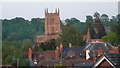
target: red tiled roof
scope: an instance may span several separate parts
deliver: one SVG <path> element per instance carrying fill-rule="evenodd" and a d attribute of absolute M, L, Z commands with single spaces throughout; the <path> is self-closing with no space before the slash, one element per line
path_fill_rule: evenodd
<path fill-rule="evenodd" d="M 37 52 L 32 52 L 36 55 L 34 56 L 39 58 L 40 53 L 43 57 L 44 56 L 45 59 L 50 58 L 55 58 L 56 57 L 55 52 L 56 51 L 41 51 Z"/>
<path fill-rule="evenodd" d="M 95 41 L 102 42 L 102 39 L 92 39 L 92 42 L 97 42 Z"/>
<path fill-rule="evenodd" d="M 110 50 L 109 53 L 118 53 L 118 50 Z"/>

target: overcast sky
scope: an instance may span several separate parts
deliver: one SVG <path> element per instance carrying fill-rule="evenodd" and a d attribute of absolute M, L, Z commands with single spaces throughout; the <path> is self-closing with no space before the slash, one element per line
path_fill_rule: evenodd
<path fill-rule="evenodd" d="M 49 10 L 49 12 L 54 12 L 55 10 L 55 8 L 59 8 L 60 10 L 60 16 L 61 20 L 65 20 L 66 18 L 70 18 L 74 17 L 80 20 L 81 21 L 85 21 L 86 17 L 86 15 L 91 15 L 92 17 L 95 11 L 96 13 L 96 11 L 100 13 L 101 14 L 107 14 L 109 17 L 114 16 L 118 14 L 118 2 L 4 2 L 6 3 L 2 3 L 2 19 L 6 18 L 9 19 L 17 17 L 22 17 L 26 19 L 36 18 L 40 17 L 38 18 L 43 18 L 44 16 L 44 12 L 45 8 L 48 8 Z"/>

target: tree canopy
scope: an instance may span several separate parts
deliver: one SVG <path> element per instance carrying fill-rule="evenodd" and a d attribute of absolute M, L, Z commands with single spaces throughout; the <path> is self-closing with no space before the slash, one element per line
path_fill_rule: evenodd
<path fill-rule="evenodd" d="M 86 32 L 89 27 L 92 32 L 91 33 L 91 37 L 94 38 L 95 38 L 95 27 L 93 26 L 96 26 L 98 29 L 102 27 L 99 24 L 95 25 L 94 21 L 92 16 L 91 15 L 87 15 L 89 16 L 86 16 L 86 22 L 82 22 L 75 18 L 66 19 L 65 22 L 68 24 L 66 25 L 60 23 L 61 27 L 61 31 L 62 33 L 61 37 L 55 40 L 55 39 L 50 40 L 45 42 L 46 43 L 41 43 L 39 47 L 35 46 L 36 47 L 30 47 L 32 46 L 34 41 L 35 41 L 35 37 L 39 35 L 43 35 L 44 33 L 44 18 L 32 18 L 31 20 L 27 20 L 23 18 L 19 17 L 14 18 L 9 20 L 7 19 L 1 19 L 0 21 L 2 21 L 2 55 L 3 65 L 16 65 L 17 60 L 20 59 L 19 65 L 23 66 L 25 65 L 29 65 L 28 60 L 26 60 L 26 55 L 22 55 L 27 51 L 29 47 L 33 48 L 33 51 L 40 51 L 53 50 L 57 47 L 55 46 L 59 46 L 60 43 L 62 43 L 64 47 L 68 47 L 69 43 L 72 43 L 73 46 L 81 46 L 85 44 L 85 42 L 83 40 L 82 35 L 86 35 Z M 102 19 L 104 20 L 104 19 L 109 18 L 109 20 L 105 21 L 101 21 L 101 19 L 100 20 L 103 25 L 105 28 L 108 34 L 106 36 L 102 37 L 103 40 L 110 43 L 115 46 L 118 46 L 116 45 L 120 44 L 120 15 L 114 16 L 110 19 L 107 14 L 104 14 L 100 17 L 104 17 Z M 118 42 L 117 40 L 118 38 Z"/>
<path fill-rule="evenodd" d="M 118 39 L 118 35 L 116 33 L 112 32 L 109 33 L 105 36 L 101 38 L 104 40 L 102 41 L 107 42 L 113 45 L 114 46 L 118 46 L 118 41 L 119 43 Z"/>
<path fill-rule="evenodd" d="M 84 42 L 82 36 L 78 30 L 78 26 L 64 26 L 62 32 L 62 34 L 59 40 L 59 42 L 63 44 L 65 48 L 66 47 L 70 44 L 68 43 L 71 43 L 75 46 L 80 46 L 84 45 Z"/>

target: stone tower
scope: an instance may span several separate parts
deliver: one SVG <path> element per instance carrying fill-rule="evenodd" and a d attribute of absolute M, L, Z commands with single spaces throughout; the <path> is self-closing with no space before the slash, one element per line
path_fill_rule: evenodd
<path fill-rule="evenodd" d="M 60 20 L 59 13 L 59 9 L 56 9 L 55 13 L 49 13 L 47 8 L 46 10 L 45 8 L 45 35 L 59 34 L 60 32 Z"/>
<path fill-rule="evenodd" d="M 45 8 L 45 34 L 44 35 L 36 36 L 36 42 L 39 43 L 47 41 L 52 39 L 56 39 L 59 38 L 61 33 L 60 32 L 60 20 L 59 13 L 59 9 L 55 9 L 57 10 L 53 13 L 49 13 L 47 8 L 46 10 Z"/>

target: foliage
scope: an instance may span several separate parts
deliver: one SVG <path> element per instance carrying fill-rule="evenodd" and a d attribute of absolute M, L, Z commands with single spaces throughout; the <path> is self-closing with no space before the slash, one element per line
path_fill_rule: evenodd
<path fill-rule="evenodd" d="M 62 34 L 59 40 L 59 42 L 60 42 L 65 46 L 63 47 L 67 47 L 69 44 L 70 43 L 71 43 L 75 46 L 80 46 L 84 44 L 83 40 L 82 39 L 82 35 L 79 33 L 78 28 L 77 26 L 64 26 L 63 29 Z"/>
<path fill-rule="evenodd" d="M 9 19 L 0 20 L 0 24 L 2 20 L 2 28 L 2 57 L 3 65 L 14 65 L 16 66 L 17 59 L 20 59 L 19 64 L 20 65 L 22 66 L 29 65 L 27 58 L 26 60 L 26 55 L 22 55 L 32 46 L 30 45 L 34 45 L 33 42 L 36 36 L 45 34 L 44 33 L 44 18 L 32 18 L 31 21 L 25 19 L 20 17 L 16 17 L 16 18 L 8 20 Z M 93 20 L 92 16 L 88 15 L 87 17 L 86 15 L 86 22 L 81 22 L 77 19 L 75 18 L 67 19 L 64 21 L 68 23 L 66 24 L 68 25 L 64 26 L 60 23 L 61 28 L 62 32 L 62 33 L 61 37 L 56 40 L 54 39 L 47 41 L 44 43 L 42 43 L 38 46 L 34 46 L 32 47 L 33 51 L 40 51 L 53 50 L 57 47 L 55 46 L 59 46 L 60 43 L 63 43 L 63 46 L 66 47 L 67 47 L 69 43 L 71 43 L 75 46 L 79 46 L 84 45 L 84 41 L 82 41 L 82 35 L 80 34 L 86 34 L 84 33 L 87 27 L 88 29 L 88 27 L 93 30 L 94 30 L 93 26 Z M 102 23 L 106 28 L 106 30 L 110 30 L 108 28 L 110 27 L 111 32 L 115 32 L 109 34 L 102 38 L 104 39 L 104 40 L 109 42 L 115 46 L 115 45 L 119 43 L 120 39 L 120 24 L 119 26 L 120 20 L 120 15 L 116 15 L 118 16 L 113 16 L 112 19 L 111 19 L 107 21 L 108 22 L 104 21 Z M 107 17 L 109 15 L 103 15 L 103 17 Z M 91 32 L 92 35 L 94 35 L 94 32 Z M 119 41 L 117 42 L 117 35 Z M 110 40 L 107 39 L 110 38 Z M 100 26 L 99 28 L 101 28 Z M 116 41 L 114 41 L 115 39 Z M 14 61 L 13 59 L 14 57 Z"/>
<path fill-rule="evenodd" d="M 45 51 L 48 50 L 55 50 L 56 46 L 56 44 L 55 39 L 52 39 L 50 40 L 40 44 L 39 48 L 40 48 Z"/>
<path fill-rule="evenodd" d="M 62 68 L 62 64 L 55 64 L 55 68 Z"/>
<path fill-rule="evenodd" d="M 89 15 L 87 15 L 86 18 L 86 23 L 91 22 L 93 22 L 93 17 Z"/>
<path fill-rule="evenodd" d="M 95 36 L 95 32 L 93 26 L 93 17 L 89 15 L 87 16 L 86 17 L 86 22 L 85 22 L 87 26 L 85 32 L 86 35 L 88 31 L 88 27 L 90 30 L 91 37 L 92 39 L 95 38 L 94 34 Z"/>
<path fill-rule="evenodd" d="M 8 20 L 6 19 L 2 20 L 2 36 L 3 34 L 2 38 L 3 40 L 14 41 L 19 41 L 25 39 L 27 39 L 34 40 L 34 39 L 36 35 L 40 35 L 44 33 L 44 22 L 43 24 L 44 20 L 45 19 L 35 18 L 34 18 L 30 21 L 24 19 L 24 18 L 17 17 L 14 19 Z"/>
<path fill-rule="evenodd" d="M 109 18 L 107 14 L 102 14 L 100 18 L 100 20 L 103 22 L 107 22 L 105 23 L 109 22 Z"/>
<path fill-rule="evenodd" d="M 28 66 L 29 64 L 28 60 L 26 60 L 26 57 L 25 52 L 27 52 L 27 51 L 30 46 L 30 43 L 32 42 L 29 42 L 25 41 L 27 42 L 21 41 L 3 41 L 2 47 L 3 45 L 2 50 L 2 62 L 3 60 L 2 64 L 5 65 L 15 65 L 16 67 L 17 59 L 20 59 L 19 65 L 22 66 Z M 27 44 L 27 45 L 26 46 L 26 44 Z"/>
<path fill-rule="evenodd" d="M 110 31 L 116 33 L 118 36 L 118 41 L 120 41 L 120 14 L 119 14 L 115 17 L 117 17 L 117 24 L 114 24 L 110 26 Z M 120 42 L 117 43 L 120 44 Z"/>
<path fill-rule="evenodd" d="M 85 28 L 86 28 L 86 24 L 84 22 L 80 22 L 79 20 L 75 18 L 70 18 L 72 19 L 67 19 L 64 21 L 68 24 L 66 25 L 75 26 L 79 26 L 78 29 L 79 32 L 84 32 Z"/>
<path fill-rule="evenodd" d="M 118 40 L 118 35 L 116 33 L 112 32 L 111 32 L 106 35 L 107 36 L 102 37 L 103 41 L 108 42 L 114 46 L 117 46 L 119 41 Z"/>

